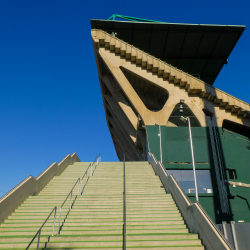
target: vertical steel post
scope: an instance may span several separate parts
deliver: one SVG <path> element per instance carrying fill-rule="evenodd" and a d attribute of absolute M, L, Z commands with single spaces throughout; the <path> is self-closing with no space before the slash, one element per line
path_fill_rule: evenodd
<path fill-rule="evenodd" d="M 199 202 L 198 195 L 197 181 L 196 177 L 195 162 L 194 160 L 193 145 L 192 139 L 191 126 L 189 117 L 185 118 L 188 120 L 189 131 L 190 141 L 191 148 L 192 162 L 193 168 L 194 178 L 195 186 L 196 198 L 196 202 Z"/>
<path fill-rule="evenodd" d="M 70 203 L 70 212 L 71 210 L 72 198 L 72 191 L 74 190 L 71 190 L 71 194 Z"/>
<path fill-rule="evenodd" d="M 231 222 L 231 227 L 233 239 L 234 244 L 235 248 L 235 250 L 236 250 L 240 249 L 238 247 L 236 234 L 235 227 L 235 221 L 231 221 L 230 224 Z"/>
<path fill-rule="evenodd" d="M 126 178 L 125 163 L 125 152 L 124 154 L 124 165 L 123 163 L 124 167 L 124 196 L 123 211 L 123 217 L 124 221 L 123 228 L 123 250 L 126 250 Z"/>
<path fill-rule="evenodd" d="M 80 179 L 79 177 L 78 188 L 78 194 L 79 196 L 80 188 Z"/>
<path fill-rule="evenodd" d="M 159 134 L 158 135 L 160 139 L 160 150 L 161 164 L 162 162 L 162 146 L 161 133 L 161 128 L 159 123 Z"/>
<path fill-rule="evenodd" d="M 39 249 L 39 245 L 40 239 L 41 230 L 39 230 L 38 240 L 37 245 L 37 250 Z"/>
<path fill-rule="evenodd" d="M 59 215 L 58 222 L 58 230 L 57 234 L 59 234 L 60 228 L 60 220 L 61 212 L 62 208 L 60 207 Z"/>
<path fill-rule="evenodd" d="M 226 227 L 226 223 L 227 225 L 226 221 L 222 221 L 222 226 L 224 235 L 227 240 L 228 240 L 227 230 Z"/>
<path fill-rule="evenodd" d="M 56 214 L 57 207 L 55 207 L 54 217 L 53 226 L 52 236 L 54 236 L 54 230 L 55 226 Z"/>
<path fill-rule="evenodd" d="M 88 169 L 86 171 L 86 181 L 85 186 L 87 183 L 87 181 Z"/>

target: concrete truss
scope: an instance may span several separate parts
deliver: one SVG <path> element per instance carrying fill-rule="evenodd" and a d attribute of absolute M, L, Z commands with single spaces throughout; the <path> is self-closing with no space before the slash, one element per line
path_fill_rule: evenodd
<path fill-rule="evenodd" d="M 189 107 L 200 122 L 201 126 L 207 126 L 206 121 L 207 112 L 213 115 L 216 122 L 216 126 L 222 127 L 223 121 L 227 120 L 250 128 L 250 105 L 218 89 L 213 87 L 198 79 L 136 48 L 101 30 L 92 30 L 91 32 L 101 88 L 107 121 L 119 160 L 123 160 L 123 153 L 127 154 L 127 160 L 135 161 L 145 159 L 146 149 L 146 133 L 145 126 L 158 124 L 169 126 L 175 126 L 168 122 L 170 116 L 176 104 L 183 100 Z"/>

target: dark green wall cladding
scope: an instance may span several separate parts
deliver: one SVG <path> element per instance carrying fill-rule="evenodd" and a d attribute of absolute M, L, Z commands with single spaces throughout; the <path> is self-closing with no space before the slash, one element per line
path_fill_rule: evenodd
<path fill-rule="evenodd" d="M 218 201 L 217 197 L 210 195 L 206 195 L 208 196 L 202 195 L 204 196 L 199 196 L 199 201 L 202 206 L 206 211 L 207 213 L 213 221 L 217 223 L 221 221 L 220 214 L 219 215 L 216 208 L 219 208 L 220 204 L 219 203 L 219 199 Z M 187 194 L 187 195 L 192 202 L 195 202 L 195 195 L 193 194 Z"/>
<path fill-rule="evenodd" d="M 250 222 L 250 188 L 228 186 L 228 194 L 230 206 L 233 215 L 225 217 L 221 213 L 219 200 L 217 183 L 215 173 L 208 128 L 204 127 L 192 127 L 192 131 L 194 150 L 194 156 L 196 164 L 196 169 L 208 169 L 211 171 L 211 175 L 214 194 L 201 195 L 200 200 L 201 204 L 215 223 L 221 223 L 221 221 L 229 221 L 233 220 L 237 222 L 241 220 L 246 222 Z M 236 169 L 237 179 L 232 181 L 250 184 L 250 143 L 248 138 L 224 129 L 224 135 L 222 132 L 222 127 L 217 129 L 219 136 L 218 141 L 222 151 L 222 160 L 223 166 L 226 170 L 231 169 Z M 192 169 L 190 144 L 189 139 L 189 132 L 188 127 L 171 127 L 161 126 L 162 142 L 162 153 L 163 163 L 166 169 Z M 160 147 L 159 126 L 146 126 L 147 133 L 150 151 L 154 154 L 156 158 L 160 161 Z M 194 195 L 188 194 L 193 202 L 195 200 Z M 231 180 L 229 178 L 228 171 L 226 171 L 228 180 Z"/>
<path fill-rule="evenodd" d="M 191 152 L 189 138 L 189 131 L 187 127 L 171 127 L 161 126 L 162 144 L 163 163 L 166 168 L 168 163 L 192 163 Z M 195 162 L 200 163 L 209 163 L 209 149 L 207 139 L 207 132 L 206 128 L 202 127 L 193 127 L 192 131 L 194 150 L 194 154 Z M 159 126 L 147 126 L 147 131 L 149 143 L 150 150 L 155 155 L 158 160 L 160 160 L 160 137 L 158 136 L 159 130 Z M 192 165 L 189 166 L 192 168 Z"/>
<path fill-rule="evenodd" d="M 243 183 L 250 184 L 250 142 L 248 138 L 233 132 L 224 129 L 224 135 L 220 134 L 221 141 L 226 168 L 227 170 L 231 169 L 235 169 L 237 178 L 238 179 L 232 180 L 229 179 L 228 170 L 227 173 L 227 177 L 230 181 L 239 182 Z M 230 196 L 230 203 L 233 215 L 234 213 L 233 219 L 236 221 L 242 220 L 246 222 L 250 222 L 250 188 L 241 187 L 235 186 L 237 187 L 230 186 L 229 188 Z"/>

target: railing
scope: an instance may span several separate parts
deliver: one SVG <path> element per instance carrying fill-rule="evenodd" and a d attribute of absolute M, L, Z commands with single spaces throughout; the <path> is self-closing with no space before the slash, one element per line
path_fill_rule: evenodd
<path fill-rule="evenodd" d="M 78 178 L 76 182 L 66 198 L 60 208 L 60 211 L 58 221 L 58 228 L 57 232 L 59 235 L 60 231 L 60 220 L 62 208 L 66 202 L 70 195 L 71 198 L 70 201 L 70 207 L 69 211 L 71 211 L 72 207 L 72 201 L 73 191 L 77 183 L 78 183 L 78 195 L 82 194 L 85 187 L 88 181 L 89 177 L 93 175 L 94 171 L 96 170 L 96 166 L 100 163 L 101 159 L 101 153 L 98 155 L 97 155 L 93 163 L 89 165 L 84 174 L 82 178 Z M 43 227 L 53 212 L 55 210 L 53 226 L 52 236 L 54 236 L 54 232 L 56 217 L 56 213 L 57 207 L 54 207 L 53 209 L 36 234 L 31 241 L 25 250 L 27 250 L 30 246 L 38 234 L 39 232 L 39 235 L 37 245 L 37 250 L 38 250 L 39 246 L 41 231 Z M 82 182 L 85 176 L 86 176 L 86 180 L 84 186 L 83 188 L 82 186 Z M 90 173 L 88 177 L 88 171 L 90 168 Z M 18 185 L 20 185 L 23 181 L 19 184 L 13 189 L 11 191 L 15 189 Z M 76 199 L 77 198 L 77 194 L 75 198 Z M 30 177 L 29 175 L 28 179 Z M 25 181 L 27 178 L 24 180 Z"/>
<path fill-rule="evenodd" d="M 54 220 L 53 224 L 52 237 L 54 234 L 55 223 L 56 217 L 56 213 L 57 207 L 54 207 L 49 215 L 40 228 L 37 232 L 36 234 L 31 241 L 25 250 L 29 249 L 29 248 L 35 239 L 38 234 L 37 249 L 37 250 L 39 249 L 39 245 L 40 241 L 41 231 L 43 227 L 46 223 L 50 217 L 53 213 L 54 211 Z"/>
<path fill-rule="evenodd" d="M 60 208 L 59 216 L 58 221 L 58 227 L 57 234 L 60 234 L 60 220 L 61 216 L 62 208 L 66 202 L 69 197 L 71 197 L 70 200 L 70 206 L 69 211 L 71 211 L 72 207 L 72 199 L 73 191 L 77 183 L 78 183 L 78 196 L 80 193 L 81 184 L 81 180 L 79 177 L 76 182 L 66 198 L 62 204 Z"/>
<path fill-rule="evenodd" d="M 124 185 L 123 200 L 123 221 L 124 219 L 123 228 L 123 250 L 126 250 L 126 177 L 125 162 L 125 153 L 124 155 L 124 162 L 123 166 L 124 174 Z"/>
<path fill-rule="evenodd" d="M 101 160 L 101 152 L 99 155 L 98 154 L 92 164 L 93 166 L 93 173 L 95 171 L 96 167 L 99 163 Z M 91 174 L 92 172 L 92 166 L 91 168 Z"/>
<path fill-rule="evenodd" d="M 99 156 L 98 154 L 92 164 L 89 165 L 84 174 L 82 178 L 78 178 L 78 179 L 71 190 L 63 203 L 60 208 L 59 216 L 58 221 L 58 227 L 57 234 L 60 234 L 60 223 L 62 207 L 63 207 L 70 195 L 71 198 L 70 201 L 70 207 L 69 211 L 71 211 L 72 207 L 72 197 L 73 191 L 78 181 L 78 195 L 82 195 L 84 189 L 87 183 L 90 176 L 93 176 L 94 171 L 96 170 L 96 166 L 99 164 L 101 156 L 100 155 L 102 154 L 99 154 Z M 85 182 L 84 187 L 82 187 L 82 182 L 85 177 Z M 90 169 L 90 173 L 88 177 L 88 172 Z M 76 195 L 75 200 L 77 197 Z"/>
<path fill-rule="evenodd" d="M 82 193 L 88 181 L 89 177 L 93 175 L 92 168 L 92 164 L 90 164 L 86 170 L 83 176 L 80 181 L 80 193 L 82 196 Z M 83 188 L 82 189 L 82 184 L 84 177 L 85 179 L 85 183 Z M 88 171 L 90 168 L 90 173 L 88 177 Z"/>
<path fill-rule="evenodd" d="M 216 249 L 225 250 L 233 250 L 233 249 L 219 229 L 216 226 L 213 221 L 199 203 L 192 203 L 187 196 L 180 185 L 176 180 L 172 174 L 168 175 L 166 170 L 164 166 L 158 161 L 152 153 L 148 152 L 148 161 L 152 166 L 154 170 L 156 175 L 158 175 L 167 193 L 171 193 L 171 194 L 183 217 L 190 230 L 191 233 L 198 233 L 200 238 L 205 246 L 207 250 L 212 250 Z"/>

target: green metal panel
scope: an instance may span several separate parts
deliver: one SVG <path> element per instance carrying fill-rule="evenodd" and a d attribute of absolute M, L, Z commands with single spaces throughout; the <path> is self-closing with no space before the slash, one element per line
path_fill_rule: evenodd
<path fill-rule="evenodd" d="M 228 186 L 228 197 L 232 216 L 225 216 L 221 213 L 219 196 L 212 152 L 208 130 L 206 127 L 192 127 L 192 131 L 194 148 L 194 156 L 196 164 L 196 169 L 210 169 L 213 189 L 213 196 L 209 196 L 201 195 L 200 200 L 201 204 L 213 220 L 217 223 L 221 223 L 221 221 L 228 221 L 235 220 L 236 222 L 241 221 L 250 222 L 250 188 Z M 237 179 L 231 181 L 240 182 L 250 184 L 250 142 L 248 138 L 224 129 L 224 135 L 221 127 L 216 129 L 219 135 L 218 142 L 222 152 L 222 167 L 226 171 L 230 169 L 236 169 Z M 163 163 L 166 169 L 192 169 L 189 136 L 189 132 L 187 127 L 171 127 L 161 126 L 162 142 L 162 153 Z M 158 135 L 159 131 L 159 126 L 146 126 L 149 146 L 150 151 L 154 154 L 158 161 L 160 159 L 160 139 Z M 195 199 L 193 194 L 189 194 L 191 201 Z M 229 176 L 227 171 L 227 179 L 230 180 Z"/>
<path fill-rule="evenodd" d="M 182 162 L 191 163 L 191 151 L 189 139 L 189 132 L 188 127 L 173 127 L 161 126 L 162 141 L 163 163 L 166 168 L 166 163 L 175 163 Z M 207 137 L 206 132 L 206 128 L 202 127 L 193 127 L 192 130 L 194 150 L 194 154 L 195 162 L 204 163 L 209 163 L 209 154 Z M 160 160 L 160 137 L 158 136 L 159 130 L 158 126 L 146 126 L 147 130 L 149 145 L 151 152 L 155 155 L 158 160 Z"/>
<path fill-rule="evenodd" d="M 209 196 L 204 195 L 200 196 L 202 195 L 199 196 L 199 201 L 202 206 L 213 221 L 217 223 L 221 221 L 221 220 L 219 205 L 220 207 L 219 202 L 216 196 L 209 195 Z M 193 194 L 187 194 L 187 195 L 192 202 L 195 202 L 195 195 Z M 218 212 L 219 210 L 219 214 Z"/>
<path fill-rule="evenodd" d="M 225 163 L 225 167 L 227 170 L 231 169 L 235 169 L 236 173 L 237 179 L 229 180 L 228 170 L 227 173 L 228 180 L 235 182 L 239 182 L 243 183 L 250 184 L 250 177 L 249 173 L 250 169 L 250 142 L 248 138 L 241 135 L 228 130 L 224 129 L 224 136 L 221 131 L 220 136 L 220 140 L 223 151 L 223 158 Z M 233 214 L 233 218 L 236 222 L 241 221 L 250 222 L 250 188 L 229 186 L 230 205 Z"/>
<path fill-rule="evenodd" d="M 149 151 L 153 153 L 158 161 L 160 161 L 160 140 L 158 134 L 159 134 L 159 130 L 158 126 L 146 126 L 147 134 L 148 141 Z"/>

